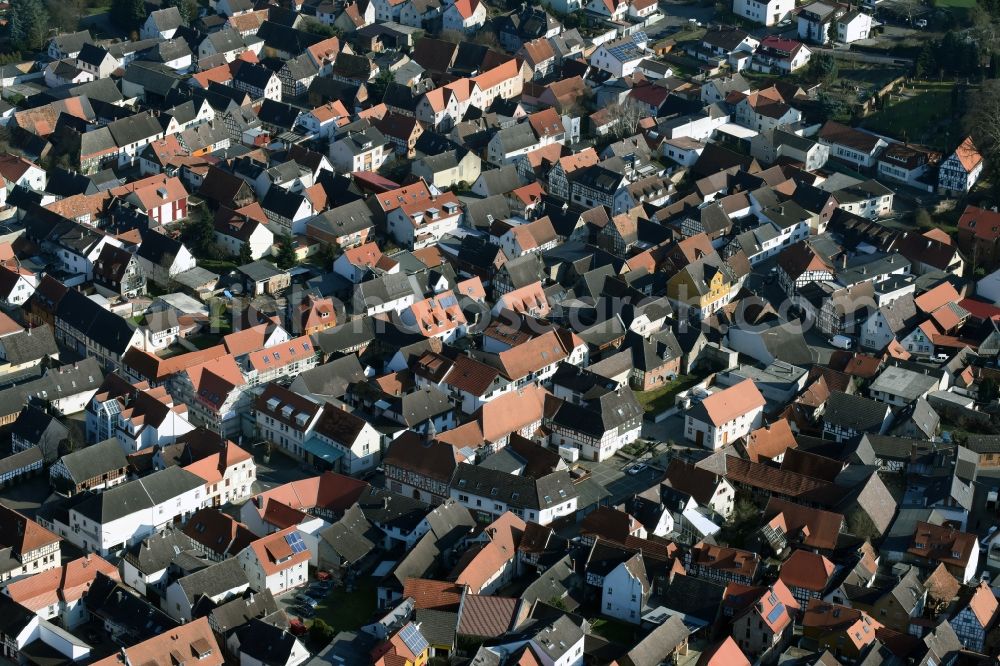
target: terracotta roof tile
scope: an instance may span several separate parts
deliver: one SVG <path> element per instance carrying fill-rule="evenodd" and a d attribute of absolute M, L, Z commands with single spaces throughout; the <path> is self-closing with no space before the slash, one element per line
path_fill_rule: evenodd
<path fill-rule="evenodd" d="M 452 582 L 415 578 L 407 578 L 404 585 L 402 594 L 404 598 L 413 598 L 417 609 L 456 610 L 462 600 L 465 588 L 461 585 Z"/>

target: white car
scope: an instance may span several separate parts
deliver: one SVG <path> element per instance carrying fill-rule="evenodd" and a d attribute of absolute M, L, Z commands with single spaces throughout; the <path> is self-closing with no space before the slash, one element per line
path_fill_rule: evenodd
<path fill-rule="evenodd" d="M 917 28 L 926 28 L 928 24 L 927 20 L 925 19 L 917 19 L 914 24 Z"/>
<path fill-rule="evenodd" d="M 852 349 L 854 342 L 852 338 L 848 336 L 838 334 L 833 336 L 830 340 L 831 345 L 839 349 L 848 350 Z"/>
<path fill-rule="evenodd" d="M 938 353 L 933 356 L 933 361 L 943 363 L 949 361 L 949 355 L 946 353 Z"/>
<path fill-rule="evenodd" d="M 647 465 L 641 463 L 634 466 L 627 470 L 628 475 L 635 475 L 639 474 L 647 469 Z"/>

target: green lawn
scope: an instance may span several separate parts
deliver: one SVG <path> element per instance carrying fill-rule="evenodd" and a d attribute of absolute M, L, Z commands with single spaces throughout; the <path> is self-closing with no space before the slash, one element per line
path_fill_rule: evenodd
<path fill-rule="evenodd" d="M 333 628 L 335 632 L 356 630 L 370 622 L 377 609 L 377 583 L 372 577 L 365 577 L 356 582 L 354 590 L 348 594 L 343 586 L 335 589 L 324 599 L 320 602 L 316 609 L 318 618 L 323 620 Z"/>
<path fill-rule="evenodd" d="M 111 7 L 110 3 L 102 2 L 96 5 L 87 7 L 83 11 L 84 16 L 92 16 L 104 13 L 109 11 Z"/>
<path fill-rule="evenodd" d="M 896 139 L 925 144 L 942 149 L 948 149 L 943 144 L 946 139 L 945 132 L 940 131 L 942 123 L 951 123 L 951 111 L 952 103 L 950 88 L 935 87 L 922 90 L 919 94 L 887 106 L 863 121 L 863 127 L 872 131 L 890 136 Z"/>
<path fill-rule="evenodd" d="M 186 338 L 186 340 L 192 344 L 200 350 L 209 348 L 217 345 L 221 343 L 221 339 L 219 335 L 209 334 L 204 334 Z"/>
<path fill-rule="evenodd" d="M 199 266 L 219 275 L 225 275 L 237 268 L 237 264 L 235 262 L 227 260 L 203 259 L 199 259 L 198 264 Z"/>
<path fill-rule="evenodd" d="M 635 395 L 646 412 L 661 412 L 673 406 L 677 394 L 693 386 L 698 383 L 699 378 L 688 375 L 680 375 L 674 380 L 658 388 L 646 391 L 636 391 Z"/>
<path fill-rule="evenodd" d="M 975 0 L 934 0 L 934 6 L 940 8 L 961 8 L 968 9 L 973 7 L 977 4 Z"/>
<path fill-rule="evenodd" d="M 637 627 L 619 620 L 603 618 L 599 618 L 591 621 L 591 626 L 592 632 L 610 641 L 624 646 L 631 647 L 635 645 L 636 641 L 636 637 Z"/>

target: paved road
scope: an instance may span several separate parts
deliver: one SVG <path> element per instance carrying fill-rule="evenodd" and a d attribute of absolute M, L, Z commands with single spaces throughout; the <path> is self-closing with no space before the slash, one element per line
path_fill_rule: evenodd
<path fill-rule="evenodd" d="M 616 504 L 659 483 L 662 476 L 661 471 L 651 467 L 635 475 L 628 474 L 622 470 L 622 466 L 626 464 L 625 460 L 619 457 L 615 457 L 608 461 L 598 463 L 590 461 L 580 461 L 580 466 L 590 471 L 592 479 L 606 488 L 612 496 L 611 500 L 612 504 Z"/>
<path fill-rule="evenodd" d="M 34 517 L 38 509 L 53 493 L 49 485 L 49 479 L 47 471 L 40 475 L 17 483 L 9 488 L 4 489 L 0 497 L 5 505 L 23 513 L 30 517 Z"/>

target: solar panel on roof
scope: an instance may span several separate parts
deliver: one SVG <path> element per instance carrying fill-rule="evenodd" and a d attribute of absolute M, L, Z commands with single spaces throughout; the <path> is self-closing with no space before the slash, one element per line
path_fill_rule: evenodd
<path fill-rule="evenodd" d="M 772 610 L 768 613 L 767 618 L 768 623 L 772 624 L 778 620 L 780 616 L 784 613 L 785 609 L 784 604 L 779 602 Z"/>
<path fill-rule="evenodd" d="M 418 656 L 428 649 L 429 645 L 427 641 L 413 624 L 408 624 L 400 631 L 400 637 L 413 654 Z"/>
<path fill-rule="evenodd" d="M 289 546 L 294 554 L 296 554 L 305 551 L 307 548 L 300 535 L 296 532 L 284 536 L 285 541 Z"/>

